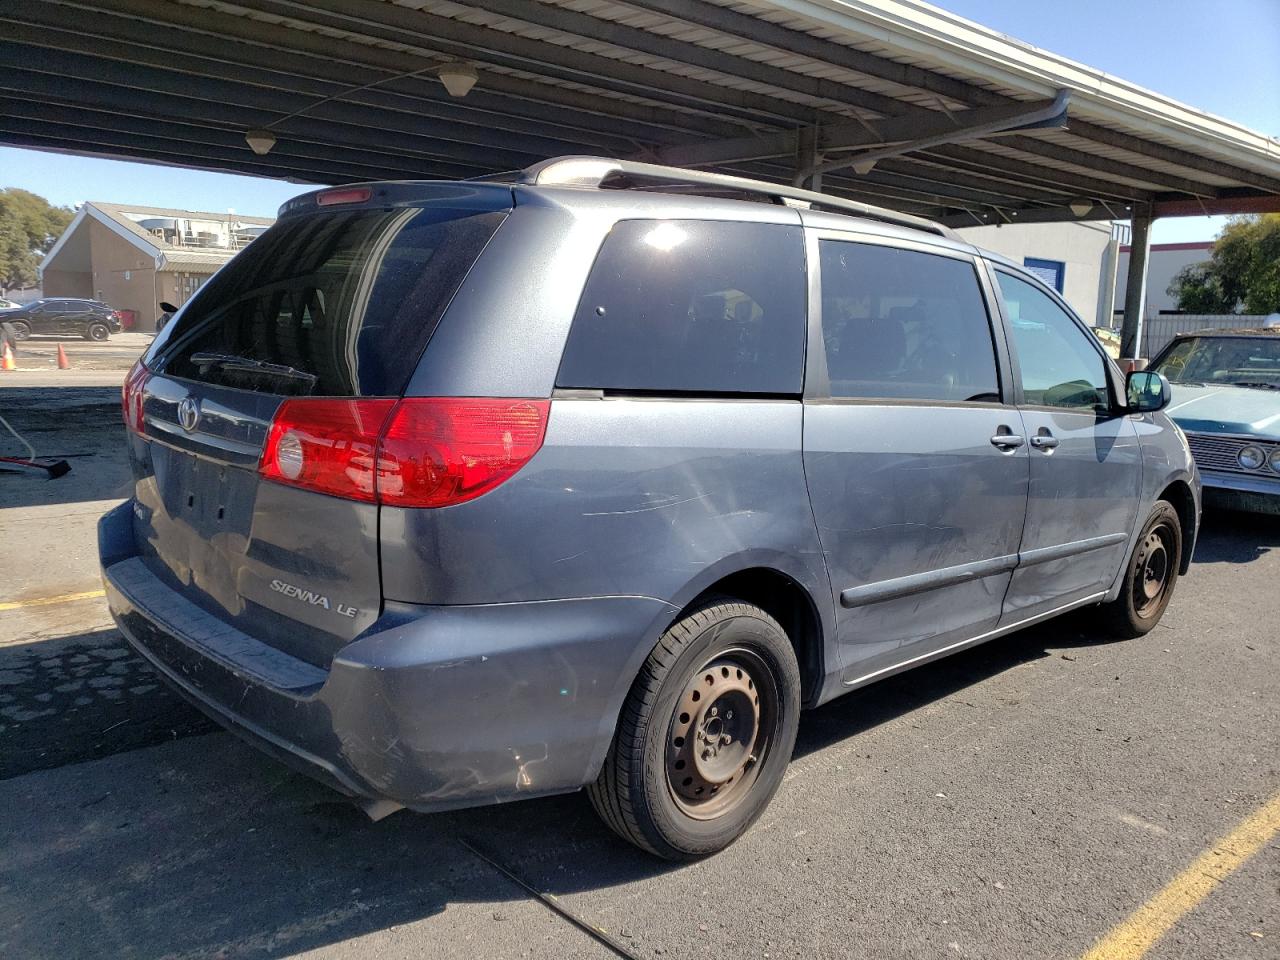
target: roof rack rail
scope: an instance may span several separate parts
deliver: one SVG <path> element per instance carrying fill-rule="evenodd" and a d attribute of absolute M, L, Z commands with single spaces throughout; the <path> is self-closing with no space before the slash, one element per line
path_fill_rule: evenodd
<path fill-rule="evenodd" d="M 564 156 L 543 161 L 524 169 L 510 179 L 527 184 L 600 188 L 615 180 L 615 186 L 625 186 L 628 181 L 647 181 L 657 184 L 687 185 L 765 196 L 778 203 L 819 207 L 920 230 L 955 240 L 961 239 L 950 228 L 924 218 L 852 200 L 781 184 L 710 172 L 632 161 L 585 156 Z"/>

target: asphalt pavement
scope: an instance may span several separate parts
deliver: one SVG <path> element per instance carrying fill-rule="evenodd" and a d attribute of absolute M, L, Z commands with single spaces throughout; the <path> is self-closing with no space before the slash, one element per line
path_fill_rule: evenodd
<path fill-rule="evenodd" d="M 1080 615 L 1020 633 L 857 692 L 803 717 L 797 753 L 774 804 L 747 837 L 717 857 L 678 868 L 641 855 L 606 832 L 581 794 L 431 817 L 403 811 L 374 824 L 340 798 L 216 729 L 165 689 L 115 632 L 97 591 L 95 519 L 127 492 L 129 475 L 120 453 L 117 369 L 101 385 L 0 377 L 0 413 L 47 451 L 71 457 L 73 473 L 56 481 L 0 475 L 0 957 L 363 958 L 544 957 L 1075 958 L 1127 918 L 1154 924 L 1151 900 L 1207 852 L 1229 866 L 1192 870 L 1207 893 L 1187 902 L 1148 951 L 1108 954 L 1117 958 L 1280 958 L 1280 840 L 1264 832 L 1255 855 L 1237 860 L 1242 826 L 1280 790 L 1280 521 L 1237 514 L 1208 514 L 1190 575 L 1180 583 L 1163 623 L 1144 640 L 1108 643 Z M 611 947 L 586 930 L 608 930 Z"/>

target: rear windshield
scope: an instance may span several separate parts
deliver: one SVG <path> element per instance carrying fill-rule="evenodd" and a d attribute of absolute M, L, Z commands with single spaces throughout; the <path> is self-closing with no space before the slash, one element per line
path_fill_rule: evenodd
<path fill-rule="evenodd" d="M 215 275 L 184 309 L 160 346 L 162 370 L 166 375 L 261 392 L 331 396 L 384 396 L 401 394 L 446 306 L 505 213 L 397 207 L 390 210 L 357 210 L 287 219 L 276 224 Z M 288 374 L 254 365 L 254 361 L 291 369 Z"/>

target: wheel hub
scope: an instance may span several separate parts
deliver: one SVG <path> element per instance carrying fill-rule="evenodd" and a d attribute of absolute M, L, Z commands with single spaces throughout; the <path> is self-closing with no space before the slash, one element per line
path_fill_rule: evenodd
<path fill-rule="evenodd" d="M 679 698 L 671 723 L 666 754 L 668 780 L 678 799 L 700 809 L 723 808 L 758 758 L 756 753 L 761 727 L 760 697 L 754 678 L 746 665 L 726 657 L 709 663 L 692 677 Z"/>
<path fill-rule="evenodd" d="M 1168 554 L 1162 538 L 1154 531 L 1144 540 L 1139 567 L 1140 585 L 1142 595 L 1148 602 L 1156 599 L 1163 590 L 1168 571 Z"/>

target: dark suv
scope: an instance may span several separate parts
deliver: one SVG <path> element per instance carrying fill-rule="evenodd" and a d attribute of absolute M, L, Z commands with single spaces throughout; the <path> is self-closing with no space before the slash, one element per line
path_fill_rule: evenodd
<path fill-rule="evenodd" d="M 94 300 L 70 298 L 43 298 L 13 309 L 0 311 L 0 320 L 11 324 L 19 341 L 34 335 L 77 336 L 94 341 L 107 341 L 112 333 L 120 332 L 122 325 L 120 314 L 108 304 Z"/>
<path fill-rule="evenodd" d="M 1078 607 L 1092 607 L 1101 627 L 1125 637 L 1147 633 L 1160 617 L 1196 540 L 1201 487 L 1183 438 L 1161 412 L 1169 387 L 1156 373 L 1123 377 L 1061 298 L 1016 264 L 981 253 L 937 225 L 857 203 L 753 181 L 617 161 L 568 157 L 498 182 L 381 183 L 326 190 L 290 200 L 274 226 L 205 285 L 156 340 L 123 388 L 135 496 L 101 520 L 101 556 L 110 605 L 123 633 L 181 693 L 234 732 L 362 802 L 374 816 L 402 807 L 433 811 L 587 788 L 598 813 L 625 839 L 666 858 L 698 856 L 728 845 L 760 814 L 782 779 L 802 711 L 891 674 Z"/>

